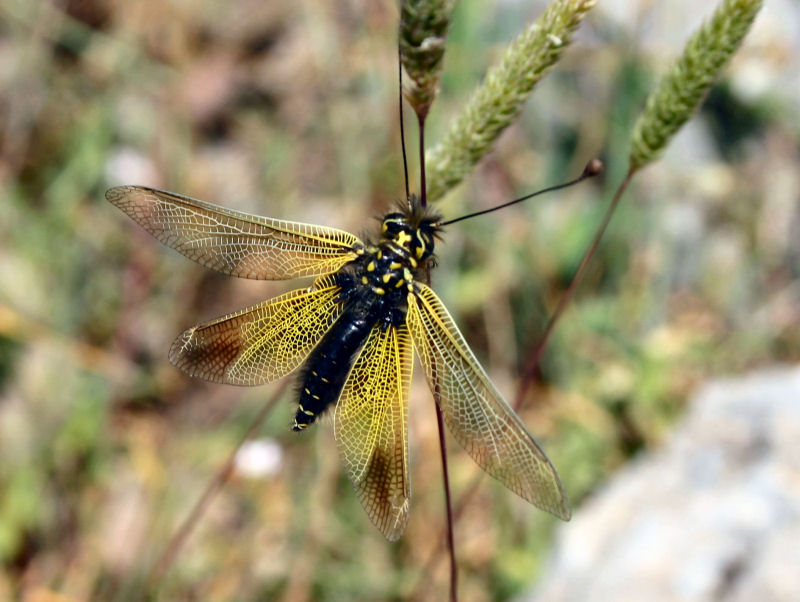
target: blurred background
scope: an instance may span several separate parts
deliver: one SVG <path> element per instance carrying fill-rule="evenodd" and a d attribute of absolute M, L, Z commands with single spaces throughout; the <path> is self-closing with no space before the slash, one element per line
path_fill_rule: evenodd
<path fill-rule="evenodd" d="M 151 185 L 263 215 L 326 224 L 367 235 L 403 188 L 397 109 L 396 34 L 398 11 L 393 1 L 201 1 L 0 0 L 0 600 L 140 600 L 152 565 L 277 385 L 248 389 L 192 381 L 167 363 L 168 345 L 185 328 L 295 288 L 297 284 L 243 281 L 211 273 L 159 244 L 102 198 L 107 187 L 123 184 Z M 663 159 L 636 176 L 575 300 L 554 334 L 521 415 L 557 466 L 577 511 L 625 464 L 660 449 L 684 415 L 690 395 L 709 378 L 800 361 L 800 170 L 800 10 L 789 0 L 771 0 L 699 114 L 677 137 Z M 608 164 L 604 179 L 447 229 L 433 280 L 441 296 L 500 389 L 513 399 L 523 368 L 627 166 L 628 138 L 648 91 L 715 2 L 605 2 L 591 12 L 555 70 L 539 85 L 520 120 L 469 178 L 439 204 L 449 218 L 576 176 L 588 159 L 600 155 Z M 418 372 L 411 401 L 412 513 L 406 536 L 388 544 L 365 517 L 339 464 L 329 423 L 298 436 L 289 429 L 294 410 L 291 386 L 238 458 L 230 481 L 206 511 L 149 599 L 176 600 L 336 600 L 445 599 L 448 567 L 438 539 L 445 522 L 433 402 Z M 455 527 L 463 600 L 506 600 L 521 594 L 545 572 L 556 522 L 486 477 Z M 428 120 L 427 140 L 434 144 L 505 45 L 546 6 L 544 2 L 459 0 L 455 10 L 439 97 Z M 458 497 L 480 470 L 455 443 L 449 446 L 454 494 Z"/>

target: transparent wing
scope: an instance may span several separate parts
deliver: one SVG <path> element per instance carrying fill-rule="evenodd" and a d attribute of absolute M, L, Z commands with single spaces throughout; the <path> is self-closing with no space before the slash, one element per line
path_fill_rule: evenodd
<path fill-rule="evenodd" d="M 353 246 L 361 243 L 358 238 L 347 232 L 327 227 L 261 217 L 225 208 L 174 193 L 140 186 L 119 186 L 106 191 L 106 199 L 122 210 L 161 242 L 204 266 L 229 275 L 260 280 L 279 280 L 332 273 L 356 257 Z"/>
<path fill-rule="evenodd" d="M 334 413 L 334 431 L 341 459 L 346 472 L 354 486 L 360 502 L 374 524 L 391 541 L 397 540 L 405 530 L 409 514 L 410 492 L 407 431 L 408 396 L 413 366 L 412 344 L 406 326 L 382 328 L 375 326 L 352 369 Z"/>
<path fill-rule="evenodd" d="M 341 313 L 341 304 L 335 301 L 340 292 L 333 276 L 322 276 L 309 289 L 299 289 L 247 309 L 190 328 L 178 337 L 170 349 L 169 358 L 174 365 L 191 376 L 214 382 L 250 386 L 263 384 L 284 376 L 298 367 Z"/>
<path fill-rule="evenodd" d="M 432 391 L 440 393 L 438 402 L 450 430 L 455 437 L 481 467 L 511 490 L 538 507 L 564 520 L 569 520 L 571 513 L 566 493 L 554 467 L 524 425 L 489 379 L 477 361 L 444 305 L 429 287 L 419 284 L 417 295 L 409 295 L 407 322 L 414 345 L 418 353 Z"/>

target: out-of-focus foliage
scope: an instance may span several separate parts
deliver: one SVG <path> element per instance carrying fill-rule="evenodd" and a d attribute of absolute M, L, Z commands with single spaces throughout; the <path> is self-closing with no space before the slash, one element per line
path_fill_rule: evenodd
<path fill-rule="evenodd" d="M 55 591 L 72 599 L 141 600 L 142 578 L 272 389 L 216 386 L 190 380 L 169 366 L 165 354 L 174 336 L 190 325 L 277 294 L 287 285 L 224 279 L 160 246 L 102 199 L 105 188 L 121 183 L 154 185 L 257 213 L 328 224 L 363 233 L 402 191 L 396 99 L 397 8 L 392 2 L 155 2 L 43 1 L 3 0 L 0 13 L 0 600 Z M 794 86 L 800 73 L 800 43 L 786 26 L 799 16 L 778 14 L 768 5 L 698 116 L 685 127 L 661 161 L 642 173 L 620 208 L 574 306 L 566 313 L 544 358 L 541 383 L 521 414 L 557 465 L 576 506 L 619 464 L 662 441 L 694 385 L 711 375 L 800 358 L 800 224 L 798 218 L 800 111 Z M 492 205 L 579 172 L 587 159 L 603 151 L 609 168 L 605 187 L 595 183 L 448 229 L 433 282 L 500 388 L 512 397 L 519 371 L 570 277 L 627 162 L 629 133 L 655 78 L 683 45 L 685 34 L 710 14 L 689 1 L 681 11 L 672 3 L 627 3 L 620 14 L 599 5 L 494 153 L 439 206 L 449 216 Z M 272 413 L 255 448 L 208 511 L 167 574 L 156 597 L 166 600 L 335 599 L 402 599 L 418 585 L 444 521 L 435 421 L 426 385 L 415 382 L 411 412 L 413 500 L 408 533 L 398 544 L 388 544 L 366 520 L 339 466 L 329 424 L 298 437 L 290 431 L 291 395 Z M 506 599 L 532 580 L 547 549 L 552 521 L 486 478 L 456 527 L 464 600 Z M 490 14 L 484 1 L 462 0 L 455 7 L 439 97 L 428 118 L 430 145 L 436 144 L 487 68 L 543 5 L 499 3 Z M 459 493 L 479 469 L 455 446 L 450 453 L 455 492 Z M 446 562 L 437 557 L 426 599 L 444 598 Z"/>

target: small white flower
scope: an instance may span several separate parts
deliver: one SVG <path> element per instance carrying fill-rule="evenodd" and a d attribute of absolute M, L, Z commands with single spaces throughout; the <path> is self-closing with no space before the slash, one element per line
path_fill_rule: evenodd
<path fill-rule="evenodd" d="M 264 478 L 272 476 L 278 473 L 282 465 L 283 455 L 282 447 L 272 438 L 263 438 L 245 442 L 236 454 L 234 463 L 236 472 L 245 477 L 258 478 Z"/>

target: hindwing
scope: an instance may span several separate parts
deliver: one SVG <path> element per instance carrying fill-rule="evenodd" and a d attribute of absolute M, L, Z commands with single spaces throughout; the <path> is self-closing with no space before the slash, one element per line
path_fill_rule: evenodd
<path fill-rule="evenodd" d="M 412 345 L 406 325 L 383 327 L 379 325 L 373 328 L 348 377 L 334 413 L 334 431 L 341 460 L 360 502 L 374 524 L 391 541 L 397 540 L 405 530 L 409 515 L 410 491 L 407 427 L 408 398 L 413 366 Z"/>
<path fill-rule="evenodd" d="M 273 381 L 295 370 L 305 359 L 342 312 L 342 304 L 336 301 L 341 291 L 333 275 L 319 277 L 310 288 L 296 290 L 246 309 L 190 328 L 177 338 L 170 349 L 169 358 L 173 364 L 191 376 L 219 383 L 253 386 Z"/>
<path fill-rule="evenodd" d="M 417 294 L 409 295 L 407 322 L 413 341 L 431 389 L 451 432 L 481 468 L 500 481 L 508 488 L 536 506 L 564 520 L 568 520 L 571 514 L 568 499 L 556 470 L 520 419 L 492 383 L 477 361 L 447 310 L 433 290 L 423 284 L 417 284 Z"/>

